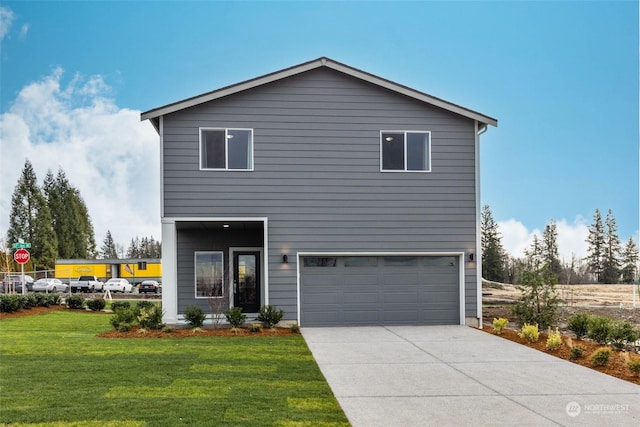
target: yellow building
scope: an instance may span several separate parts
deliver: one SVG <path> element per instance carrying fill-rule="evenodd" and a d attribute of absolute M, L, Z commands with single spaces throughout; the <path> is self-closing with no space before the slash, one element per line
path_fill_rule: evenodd
<path fill-rule="evenodd" d="M 161 259 L 144 258 L 146 259 L 96 259 L 92 260 L 76 259 L 57 259 L 55 266 L 55 277 L 66 283 L 72 280 L 77 280 L 79 276 L 86 275 L 92 275 L 97 277 L 100 281 L 105 281 L 111 278 L 126 278 L 131 283 L 135 285 L 145 280 L 156 280 L 160 282 L 162 276 L 161 263 Z"/>

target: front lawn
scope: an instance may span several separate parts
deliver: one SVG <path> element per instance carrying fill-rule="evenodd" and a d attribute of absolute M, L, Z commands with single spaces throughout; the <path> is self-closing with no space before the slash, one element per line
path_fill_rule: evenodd
<path fill-rule="evenodd" d="M 109 315 L 63 310 L 42 315 L 13 318 L 0 321 L 0 422 L 13 425 L 134 426 L 215 426 L 219 425 L 284 426 L 347 426 L 348 422 L 301 336 L 211 337 L 148 339 L 115 339 L 97 338 L 96 334 L 109 330 Z"/>

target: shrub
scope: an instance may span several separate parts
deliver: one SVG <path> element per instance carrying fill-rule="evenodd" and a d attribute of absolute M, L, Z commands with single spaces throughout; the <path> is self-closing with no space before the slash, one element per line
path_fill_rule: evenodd
<path fill-rule="evenodd" d="M 171 333 L 175 332 L 175 328 L 170 326 L 164 326 L 162 329 L 163 332 L 167 333 Z"/>
<path fill-rule="evenodd" d="M 141 310 L 141 309 L 145 308 L 146 309 L 150 309 L 155 306 L 154 302 L 146 300 L 138 300 L 136 304 L 137 308 Z"/>
<path fill-rule="evenodd" d="M 296 323 L 292 324 L 291 323 L 290 330 L 293 333 L 300 333 L 300 328 L 298 324 Z"/>
<path fill-rule="evenodd" d="M 530 342 L 537 342 L 539 338 L 539 334 L 538 325 L 532 325 L 525 323 L 522 327 L 521 332 L 518 334 L 520 338 L 523 338 Z"/>
<path fill-rule="evenodd" d="M 136 315 L 131 308 L 118 308 L 114 313 L 110 320 L 110 324 L 114 327 L 113 328 L 121 332 L 125 332 L 130 330 L 132 324 L 134 324 L 136 320 Z M 123 330 L 124 327 L 127 330 Z"/>
<path fill-rule="evenodd" d="M 570 354 L 569 356 L 570 360 L 573 360 L 583 357 L 584 353 L 586 349 L 584 346 L 580 345 L 576 345 L 572 347 L 571 346 Z"/>
<path fill-rule="evenodd" d="M 48 304 L 48 306 L 55 305 L 60 305 L 61 301 L 61 296 L 57 294 L 51 293 L 47 294 L 42 294 Z"/>
<path fill-rule="evenodd" d="M 49 307 L 51 304 L 49 299 L 47 298 L 48 294 L 42 293 L 34 293 L 33 295 L 35 299 L 35 305 L 33 306 L 42 307 Z"/>
<path fill-rule="evenodd" d="M 0 295 L 0 312 L 9 313 L 17 311 L 21 309 L 22 305 L 21 296 L 17 295 Z"/>
<path fill-rule="evenodd" d="M 628 343 L 634 343 L 638 339 L 638 335 L 634 329 L 633 325 L 627 321 L 621 322 L 617 321 L 612 323 L 608 339 L 615 348 L 620 349 L 624 347 Z"/>
<path fill-rule="evenodd" d="M 261 324 L 254 323 L 249 326 L 249 331 L 257 333 L 262 331 L 263 328 Z"/>
<path fill-rule="evenodd" d="M 607 317 L 597 316 L 591 316 L 589 320 L 588 327 L 589 327 L 588 331 L 587 336 L 600 344 L 607 344 L 609 337 L 611 333 L 612 325 L 612 319 Z"/>
<path fill-rule="evenodd" d="M 100 311 L 104 309 L 106 305 L 106 301 L 102 298 L 95 298 L 87 301 L 87 306 L 90 310 L 95 311 Z"/>
<path fill-rule="evenodd" d="M 557 316 L 557 312 L 560 301 L 556 291 L 555 285 L 557 278 L 548 268 L 544 268 L 535 270 L 526 270 L 522 272 L 522 278 L 518 287 L 522 294 L 513 309 L 513 314 L 516 316 L 518 325 L 531 324 L 536 324 L 543 329 L 554 325 Z"/>
<path fill-rule="evenodd" d="M 560 333 L 559 332 L 558 328 L 557 327 L 554 333 L 549 327 L 548 332 L 548 337 L 546 343 L 546 348 L 549 350 L 557 350 L 562 344 L 562 338 Z"/>
<path fill-rule="evenodd" d="M 282 318 L 284 314 L 284 310 L 277 310 L 274 306 L 270 305 L 265 305 L 267 306 L 262 306 L 257 317 L 257 320 L 265 323 L 268 327 L 273 328 Z"/>
<path fill-rule="evenodd" d="M 628 361 L 626 363 L 627 368 L 636 376 L 640 376 L 640 357 L 630 357 Z"/>
<path fill-rule="evenodd" d="M 583 337 L 587 335 L 589 328 L 589 324 L 590 314 L 583 312 L 575 314 L 568 319 L 568 329 L 574 333 L 578 339 L 582 339 Z"/>
<path fill-rule="evenodd" d="M 162 312 L 161 308 L 156 305 L 152 304 L 151 308 L 141 308 L 139 314 L 137 315 L 137 319 L 141 328 L 147 329 L 156 330 L 162 329 L 164 325 L 162 322 Z"/>
<path fill-rule="evenodd" d="M 508 319 L 504 318 L 497 318 L 499 319 L 494 318 L 493 321 L 493 326 L 495 333 L 499 335 L 501 334 L 503 329 L 505 329 L 508 324 Z"/>
<path fill-rule="evenodd" d="M 591 359 L 591 363 L 593 367 L 603 367 L 607 365 L 609 361 L 612 350 L 608 347 L 603 347 L 598 349 L 592 354 Z"/>
<path fill-rule="evenodd" d="M 184 318 L 191 327 L 196 328 L 202 327 L 203 323 L 206 318 L 206 314 L 204 313 L 203 309 L 195 305 L 191 305 L 185 308 Z"/>
<path fill-rule="evenodd" d="M 22 298 L 22 308 L 27 309 L 29 309 L 38 306 L 38 298 L 35 293 L 31 293 L 24 295 Z"/>
<path fill-rule="evenodd" d="M 127 301 L 115 301 L 111 303 L 111 310 L 115 312 L 116 311 L 120 309 L 128 309 L 131 307 L 129 302 Z"/>
<path fill-rule="evenodd" d="M 79 295 L 73 295 L 69 297 L 68 297 L 66 301 L 68 308 L 73 309 L 80 309 L 84 308 L 85 301 L 84 297 L 83 297 Z"/>
<path fill-rule="evenodd" d="M 247 316 L 242 313 L 242 308 L 238 307 L 234 307 L 225 312 L 225 316 L 232 328 L 239 328 L 246 320 Z"/>

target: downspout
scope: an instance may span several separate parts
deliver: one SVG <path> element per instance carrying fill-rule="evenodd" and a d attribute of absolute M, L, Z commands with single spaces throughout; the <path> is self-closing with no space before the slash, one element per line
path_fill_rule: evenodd
<path fill-rule="evenodd" d="M 480 220 L 481 216 L 480 177 L 480 146 L 479 148 L 480 135 L 487 131 L 488 125 L 484 124 L 482 125 L 475 121 L 475 182 L 476 204 L 476 287 L 477 305 L 476 309 L 478 326 L 481 330 L 483 327 L 482 298 L 482 259 L 481 236 L 481 227 Z"/>

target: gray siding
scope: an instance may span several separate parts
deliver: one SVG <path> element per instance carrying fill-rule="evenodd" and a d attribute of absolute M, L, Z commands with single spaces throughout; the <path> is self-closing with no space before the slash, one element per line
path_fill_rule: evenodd
<path fill-rule="evenodd" d="M 329 69 L 318 69 L 164 116 L 163 188 L 165 217 L 269 217 L 269 242 L 270 302 L 286 310 L 288 318 L 295 319 L 296 295 L 295 254 L 299 251 L 455 251 L 476 252 L 474 121 L 406 97 Z M 238 127 L 254 129 L 254 172 L 199 171 L 198 127 Z M 380 173 L 380 130 L 431 130 L 431 173 Z M 468 316 L 476 316 L 475 263 L 466 263 L 466 307 Z M 289 254 L 289 265 L 281 264 L 281 253 Z M 178 269 L 179 283 L 183 283 L 183 271 Z"/>

